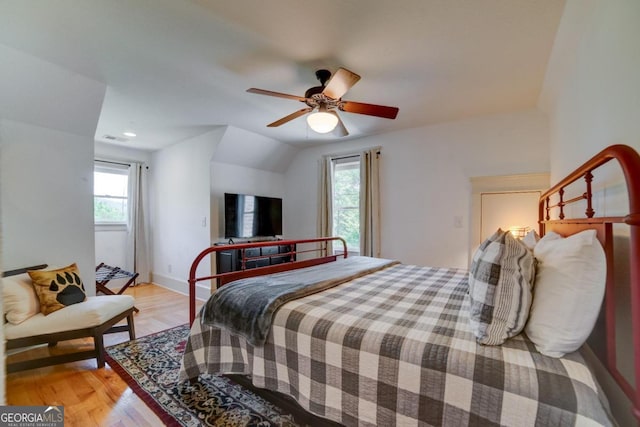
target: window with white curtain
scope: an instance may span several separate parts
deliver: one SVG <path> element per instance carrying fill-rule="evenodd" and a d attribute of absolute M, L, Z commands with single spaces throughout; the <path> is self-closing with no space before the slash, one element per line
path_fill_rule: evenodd
<path fill-rule="evenodd" d="M 359 254 L 360 250 L 360 155 L 354 155 L 353 156 L 341 157 L 332 159 L 333 165 L 332 190 L 333 188 L 332 201 L 333 207 L 332 211 L 333 235 L 343 237 L 347 243 L 347 249 L 349 253 Z"/>
<path fill-rule="evenodd" d="M 110 162 L 100 162 L 96 161 L 94 168 L 94 221 L 96 225 L 128 226 L 129 218 L 130 198 L 129 183 L 129 165 Z"/>
<path fill-rule="evenodd" d="M 346 239 L 348 252 L 357 255 L 379 257 L 381 252 L 380 231 L 380 146 L 349 155 L 331 156 L 323 156 L 319 161 L 319 189 L 317 225 L 317 235 L 321 237 L 338 236 Z M 339 253 L 343 248 L 327 243 L 328 253 Z"/>

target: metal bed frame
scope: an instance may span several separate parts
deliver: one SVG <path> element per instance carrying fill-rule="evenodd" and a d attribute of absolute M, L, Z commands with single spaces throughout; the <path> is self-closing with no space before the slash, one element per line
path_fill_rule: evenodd
<path fill-rule="evenodd" d="M 539 225 L 540 235 L 544 235 L 546 231 L 555 231 L 562 235 L 573 234 L 586 229 L 596 229 L 598 238 L 604 247 L 607 261 L 607 276 L 603 308 L 606 345 L 605 367 L 632 403 L 634 417 L 640 422 L 640 394 L 638 388 L 640 384 L 640 157 L 634 149 L 625 145 L 613 145 L 604 149 L 582 165 L 557 184 L 542 194 L 539 200 Z M 614 274 L 613 224 L 625 224 L 629 226 L 629 269 L 629 277 L 632 331 L 635 384 L 635 389 L 618 369 L 616 354 L 616 302 Z M 628 194 L 629 210 L 628 215 L 617 217 L 596 217 L 593 207 L 593 198 L 592 183 L 595 169 L 615 159 L 619 165 L 624 175 Z M 566 218 L 565 207 L 582 201 L 586 202 L 585 218 Z M 565 200 L 565 193 L 568 186 L 577 182 L 584 179 L 585 192 L 573 198 Z M 558 219 L 551 219 L 551 213 L 556 211 Z M 557 199 L 555 205 L 550 201 Z"/>
<path fill-rule="evenodd" d="M 235 280 L 297 269 L 335 261 L 340 257 L 347 258 L 347 242 L 339 237 L 325 237 L 310 239 L 286 240 L 233 244 L 221 246 L 212 246 L 201 251 L 192 263 L 189 278 L 189 321 L 191 325 L 195 319 L 196 283 L 202 281 L 213 281 L 215 278 L 220 286 Z M 242 270 L 208 275 L 197 277 L 198 266 L 203 259 L 217 252 L 231 250 L 229 249 L 240 250 Z M 274 246 L 274 244 L 296 248 L 289 252 L 270 255 L 246 256 L 246 249 Z M 292 261 L 284 263 L 249 269 L 244 268 L 248 261 L 273 257 L 282 257 L 290 254 Z M 330 254 L 328 249 L 333 242 L 342 243 L 342 254 Z M 305 256 L 313 254 L 317 256 L 308 259 L 298 260 L 300 255 Z"/>
<path fill-rule="evenodd" d="M 607 276 L 605 296 L 603 307 L 606 335 L 606 357 L 604 363 L 607 370 L 632 403 L 634 417 L 640 422 L 640 332 L 640 156 L 633 148 L 623 145 L 613 145 L 601 151 L 571 173 L 557 184 L 541 195 L 539 202 L 539 226 L 540 236 L 551 230 L 565 236 L 587 229 L 596 229 L 598 238 L 604 247 L 607 260 Z M 627 224 L 630 228 L 629 236 L 630 256 L 630 281 L 633 345 L 634 371 L 636 387 L 632 386 L 618 370 L 616 358 L 615 307 L 615 290 L 613 262 L 613 224 Z M 197 281 L 220 279 L 222 284 L 237 279 L 284 271 L 334 261 L 338 256 L 326 254 L 326 243 L 335 240 L 342 241 L 346 258 L 346 243 L 341 238 L 321 238 L 304 240 L 284 240 L 277 243 L 284 245 L 297 245 L 305 243 L 320 243 L 324 248 L 324 254 L 319 258 L 235 272 L 197 277 L 197 269 L 200 262 L 208 255 L 221 250 L 236 249 L 245 249 L 273 245 L 275 242 L 251 243 L 207 248 L 198 255 L 192 264 L 189 277 L 190 323 L 195 320 L 195 289 Z M 593 170 L 615 159 L 619 165 L 625 178 L 628 193 L 629 211 L 628 215 L 617 217 L 596 217 L 593 207 Z M 585 218 L 566 218 L 565 207 L 578 202 L 586 202 Z M 565 199 L 567 187 L 583 179 L 586 190 L 576 197 Z M 551 219 L 551 213 L 557 211 L 557 219 Z M 557 203 L 552 204 L 551 199 L 558 199 Z"/>

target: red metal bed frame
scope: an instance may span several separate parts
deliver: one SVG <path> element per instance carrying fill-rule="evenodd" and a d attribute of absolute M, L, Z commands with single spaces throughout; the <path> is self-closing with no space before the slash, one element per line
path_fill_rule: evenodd
<path fill-rule="evenodd" d="M 613 378 L 632 402 L 634 416 L 640 422 L 640 394 L 637 389 L 640 384 L 640 156 L 633 148 L 623 145 L 614 145 L 604 149 L 578 168 L 557 184 L 541 195 L 539 202 L 539 224 L 541 236 L 547 231 L 555 231 L 562 235 L 570 235 L 586 229 L 596 229 L 597 235 L 605 250 L 607 262 L 607 277 L 604 306 L 603 304 L 606 336 L 606 349 L 605 366 Z M 615 309 L 616 305 L 615 293 L 613 253 L 613 224 L 626 224 L 630 226 L 629 243 L 631 312 L 634 358 L 635 389 L 618 370 L 616 356 Z M 595 217 L 592 201 L 592 189 L 593 171 L 613 159 L 617 160 L 625 178 L 628 193 L 629 213 L 621 217 Z M 586 200 L 585 218 L 565 218 L 565 206 Z M 565 201 L 565 188 L 583 178 L 587 190 L 583 194 Z M 551 209 L 557 209 L 557 219 L 551 219 Z M 551 204 L 551 197 L 557 198 L 557 203 Z"/>
<path fill-rule="evenodd" d="M 607 261 L 607 278 L 604 307 L 606 337 L 606 368 L 633 404 L 633 414 L 640 422 L 640 393 L 623 376 L 616 367 L 615 304 L 613 257 L 613 224 L 626 224 L 630 226 L 630 280 L 633 344 L 634 352 L 635 383 L 640 387 L 640 157 L 636 151 L 626 145 L 613 145 L 600 152 L 542 195 L 539 202 L 539 225 L 540 235 L 544 235 L 546 231 L 554 231 L 565 236 L 587 229 L 596 229 L 597 235 L 605 250 Z M 324 251 L 322 257 L 235 272 L 197 277 L 197 269 L 200 262 L 207 256 L 215 252 L 232 249 L 241 249 L 243 258 L 245 249 L 267 246 L 273 246 L 275 242 L 261 242 L 209 247 L 201 252 L 192 263 L 189 279 L 190 323 L 195 319 L 195 288 L 198 281 L 219 279 L 221 284 L 242 278 L 290 270 L 335 261 L 337 256 L 327 254 L 327 241 L 342 241 L 345 259 L 347 255 L 346 244 L 343 239 L 334 237 L 302 240 L 278 240 L 277 245 L 299 245 L 309 243 L 321 244 L 321 248 L 308 251 L 293 251 L 289 254 L 299 254 L 303 252 Z M 592 171 L 613 159 L 617 160 L 623 172 L 627 186 L 629 202 L 629 214 L 622 217 L 595 217 L 592 202 Z M 565 218 L 565 207 L 571 204 L 585 200 L 587 207 L 584 218 L 570 219 Z M 565 200 L 565 188 L 583 178 L 586 186 L 586 191 L 577 197 Z M 551 210 L 558 210 L 558 219 L 551 219 Z M 552 197 L 558 199 L 557 203 L 551 204 Z M 255 259 L 247 256 L 244 260 Z"/>
<path fill-rule="evenodd" d="M 196 283 L 200 281 L 217 280 L 220 286 L 235 280 L 291 270 L 336 261 L 340 256 L 347 258 L 347 248 L 346 241 L 339 237 L 326 237 L 322 238 L 291 240 L 284 240 L 257 242 L 212 246 L 200 252 L 193 262 L 190 270 L 189 281 L 189 321 L 191 325 L 195 319 L 196 305 Z M 200 262 L 207 256 L 217 252 L 231 250 L 240 250 L 242 270 L 197 277 L 197 270 Z M 248 261 L 276 257 L 289 256 L 293 257 L 291 262 L 249 269 L 243 269 Z M 252 256 L 246 256 L 246 249 L 274 246 L 289 246 L 294 249 L 288 252 L 270 255 Z M 328 242 L 341 242 L 343 253 L 338 255 L 328 253 Z M 300 254 L 320 254 L 312 259 L 296 260 Z"/>

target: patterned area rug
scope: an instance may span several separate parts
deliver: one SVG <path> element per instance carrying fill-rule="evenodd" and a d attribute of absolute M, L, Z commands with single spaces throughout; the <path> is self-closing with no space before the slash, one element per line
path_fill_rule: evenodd
<path fill-rule="evenodd" d="M 279 426 L 290 427 L 297 426 L 292 415 L 238 384 L 223 376 L 201 375 L 197 383 L 176 385 L 181 359 L 189 330 L 188 325 L 184 325 L 107 348 L 107 362 L 162 420 L 167 426 Z"/>

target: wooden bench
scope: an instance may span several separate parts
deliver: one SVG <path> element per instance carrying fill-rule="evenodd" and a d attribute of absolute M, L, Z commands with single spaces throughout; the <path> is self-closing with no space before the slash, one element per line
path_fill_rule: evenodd
<path fill-rule="evenodd" d="M 84 302 L 73 304 L 45 316 L 40 311 L 17 324 L 4 321 L 4 331 L 7 351 L 47 343 L 51 348 L 59 342 L 80 338 L 93 338 L 94 348 L 90 350 L 84 350 L 11 363 L 7 364 L 7 373 L 93 358 L 96 358 L 98 369 L 105 366 L 105 355 L 103 335 L 109 333 L 128 332 L 131 340 L 135 339 L 134 316 L 134 298 L 128 295 L 87 297 Z M 7 300 L 7 292 L 12 292 L 13 287 L 20 287 L 20 292 L 28 298 L 28 287 L 32 283 L 30 278 L 25 272 L 27 268 L 5 273 L 3 280 L 3 293 Z M 115 325 L 126 318 L 126 325 Z M 31 294 L 39 306 L 35 292 Z M 25 301 L 25 304 L 34 304 L 34 301 Z M 12 277 L 6 274 L 13 273 Z"/>

